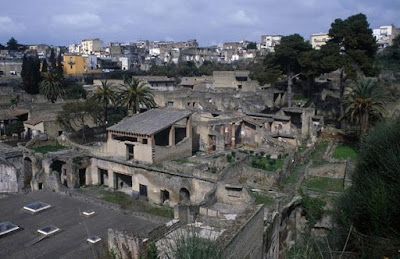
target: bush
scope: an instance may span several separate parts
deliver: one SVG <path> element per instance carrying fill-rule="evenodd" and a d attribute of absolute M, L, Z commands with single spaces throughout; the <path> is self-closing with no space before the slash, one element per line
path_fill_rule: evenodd
<path fill-rule="evenodd" d="M 302 202 L 303 208 L 303 212 L 306 218 L 310 223 L 310 226 L 313 226 L 317 221 L 321 219 L 324 212 L 324 208 L 326 204 L 326 202 L 318 198 L 313 198 L 301 192 Z"/>
<path fill-rule="evenodd" d="M 338 203 L 339 213 L 339 219 L 341 223 L 348 226 L 353 225 L 357 232 L 365 236 L 376 237 L 388 239 L 392 239 L 393 243 L 399 244 L 400 222 L 400 158 L 400 118 L 392 122 L 384 122 L 377 126 L 363 138 L 358 155 L 358 161 L 352 177 L 352 185 Z M 376 244 L 376 247 L 371 247 L 371 251 L 383 247 Z M 391 245 L 386 245 L 387 249 Z"/>

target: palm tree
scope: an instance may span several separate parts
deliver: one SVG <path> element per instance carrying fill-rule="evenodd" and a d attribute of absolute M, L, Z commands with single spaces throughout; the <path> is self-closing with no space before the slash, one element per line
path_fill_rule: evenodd
<path fill-rule="evenodd" d="M 62 82 L 62 79 L 59 74 L 52 72 L 48 72 L 43 74 L 44 78 L 40 83 L 39 88 L 40 93 L 44 95 L 47 99 L 53 103 L 57 100 L 58 97 L 61 97 L 64 93 Z"/>
<path fill-rule="evenodd" d="M 371 119 L 376 119 L 382 116 L 387 113 L 386 109 L 382 106 L 384 105 L 383 98 L 383 90 L 380 86 L 376 78 L 368 77 L 361 77 L 356 81 L 352 81 L 346 89 L 343 98 L 343 103 L 346 107 L 344 116 L 339 119 L 347 118 L 352 123 L 356 122 L 360 125 L 360 129 L 362 133 L 366 132 L 370 123 Z"/>
<path fill-rule="evenodd" d="M 104 122 L 107 123 L 107 112 L 108 106 L 110 102 L 114 102 L 116 99 L 116 95 L 112 88 L 113 84 L 112 83 L 108 83 L 106 79 L 105 81 L 101 81 L 101 86 L 97 88 L 94 98 L 104 104 Z"/>
<path fill-rule="evenodd" d="M 127 106 L 128 109 L 132 109 L 132 113 L 139 113 L 141 105 L 149 109 L 156 106 L 154 99 L 154 95 L 150 89 L 143 81 L 133 77 L 131 78 L 125 78 L 122 90 L 120 94 L 120 100 L 122 104 Z"/>

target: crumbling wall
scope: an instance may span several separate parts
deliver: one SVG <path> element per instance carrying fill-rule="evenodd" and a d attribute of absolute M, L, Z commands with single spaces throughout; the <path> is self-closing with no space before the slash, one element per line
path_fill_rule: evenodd
<path fill-rule="evenodd" d="M 258 259 L 263 258 L 264 249 L 263 244 L 263 236 L 264 230 L 263 226 L 264 218 L 264 210 L 261 205 L 256 212 L 245 222 L 234 237 L 229 241 L 225 247 L 223 257 L 227 259 L 236 258 L 241 258 Z"/>
<path fill-rule="evenodd" d="M 116 254 L 117 258 L 126 259 L 138 259 L 140 252 L 140 246 L 141 240 L 133 235 L 125 233 L 121 231 L 116 230 L 112 229 L 108 229 L 108 243 L 109 251 Z"/>
<path fill-rule="evenodd" d="M 157 163 L 158 162 L 165 160 L 170 160 L 182 157 L 184 157 L 192 155 L 192 139 L 190 138 L 186 138 L 179 143 L 173 146 L 164 147 L 160 146 L 155 146 L 154 149 L 154 153 L 153 162 Z"/>
<path fill-rule="evenodd" d="M 0 193 L 3 193 L 18 192 L 17 171 L 17 170 L 13 165 L 2 159 L 0 159 Z"/>

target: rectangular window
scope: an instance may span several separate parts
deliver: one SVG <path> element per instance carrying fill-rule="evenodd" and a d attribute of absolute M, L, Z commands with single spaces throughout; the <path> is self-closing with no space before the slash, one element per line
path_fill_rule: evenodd
<path fill-rule="evenodd" d="M 126 144 L 127 160 L 133 159 L 134 157 L 134 145 Z"/>
<path fill-rule="evenodd" d="M 139 195 L 140 197 L 144 197 L 147 198 L 147 186 L 145 185 L 139 184 Z"/>

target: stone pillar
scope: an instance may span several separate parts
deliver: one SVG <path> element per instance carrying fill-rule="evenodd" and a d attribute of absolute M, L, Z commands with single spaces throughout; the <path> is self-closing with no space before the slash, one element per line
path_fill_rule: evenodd
<path fill-rule="evenodd" d="M 231 147 L 234 148 L 236 147 L 236 143 L 234 142 L 236 142 L 235 135 L 236 128 L 234 122 L 232 125 L 232 132 L 231 143 Z"/>
<path fill-rule="evenodd" d="M 110 170 L 108 170 L 108 184 L 109 188 L 113 189 L 111 190 L 116 190 L 116 176 L 114 172 Z"/>
<path fill-rule="evenodd" d="M 175 144 L 175 127 L 176 126 L 172 125 L 170 130 L 169 133 L 169 146 L 174 146 Z"/>
<path fill-rule="evenodd" d="M 148 144 L 153 147 L 155 146 L 155 142 L 154 135 L 153 135 L 149 138 L 148 139 Z"/>
<path fill-rule="evenodd" d="M 191 115 L 187 118 L 186 125 L 186 136 L 187 138 L 191 138 L 192 136 L 192 117 Z"/>

